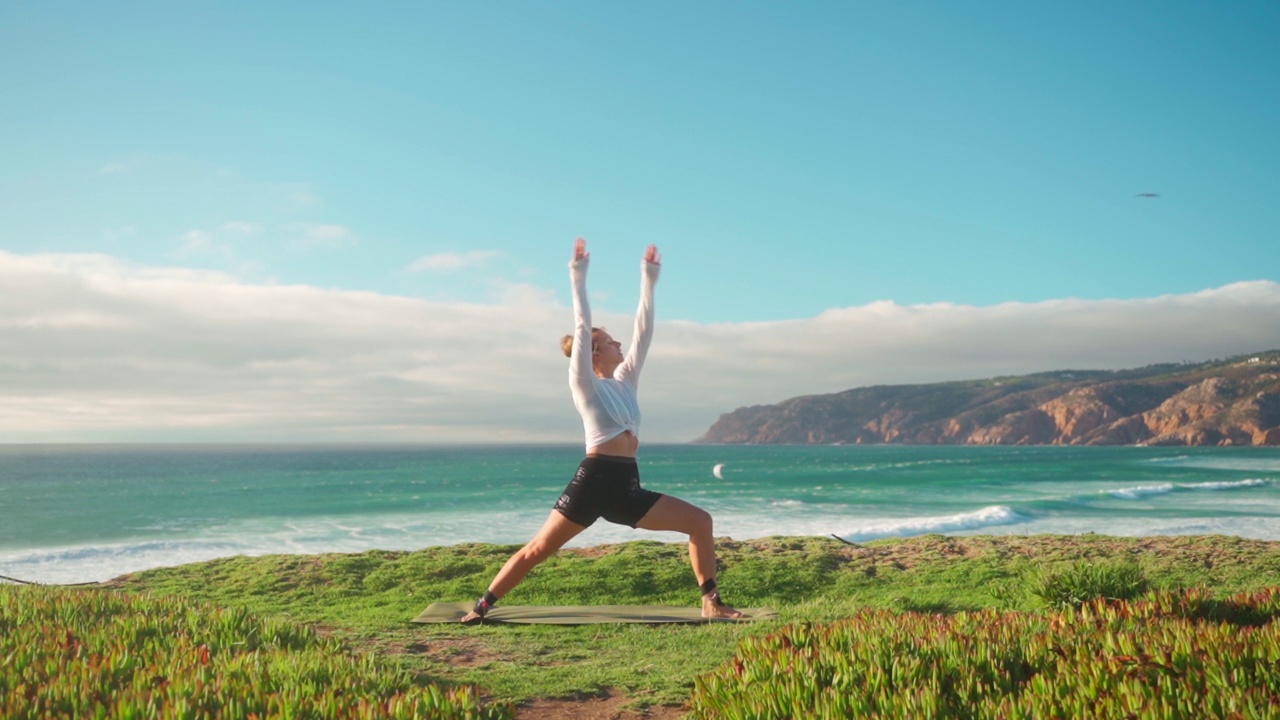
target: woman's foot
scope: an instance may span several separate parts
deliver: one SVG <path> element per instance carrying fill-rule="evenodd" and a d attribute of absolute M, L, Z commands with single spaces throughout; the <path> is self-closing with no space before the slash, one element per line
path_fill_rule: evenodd
<path fill-rule="evenodd" d="M 703 596 L 702 601 L 701 617 L 706 618 L 739 619 L 744 617 L 743 613 L 730 606 L 723 603 L 717 594 L 713 596 Z"/>
<path fill-rule="evenodd" d="M 461 623 L 468 625 L 481 623 L 489 610 L 498 602 L 498 598 L 490 591 L 486 591 L 481 599 L 477 601 L 473 609 L 460 620 Z"/>

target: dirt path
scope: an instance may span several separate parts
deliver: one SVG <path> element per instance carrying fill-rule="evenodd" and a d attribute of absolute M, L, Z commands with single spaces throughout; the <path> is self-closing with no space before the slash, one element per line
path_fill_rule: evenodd
<path fill-rule="evenodd" d="M 652 706 L 643 711 L 621 709 L 628 701 L 626 696 L 620 693 L 611 693 L 603 697 L 594 697 L 577 700 L 551 700 L 539 699 L 518 707 L 515 720 L 678 720 L 686 714 L 686 709 L 679 706 Z"/>

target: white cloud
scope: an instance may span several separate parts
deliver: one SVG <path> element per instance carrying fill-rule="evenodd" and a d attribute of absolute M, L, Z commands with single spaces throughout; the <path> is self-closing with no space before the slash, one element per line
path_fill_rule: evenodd
<path fill-rule="evenodd" d="M 229 247 L 218 244 L 213 233 L 206 231 L 193 229 L 179 236 L 178 240 L 181 243 L 176 251 L 177 255 L 182 258 L 226 253 Z"/>
<path fill-rule="evenodd" d="M 0 441 L 181 440 L 580 441 L 580 425 L 569 398 L 558 338 L 570 327 L 570 312 L 549 289 L 521 285 L 490 303 L 444 303 L 370 293 L 255 284 L 218 272 L 132 266 L 103 255 L 19 255 L 0 255 Z M 666 320 L 659 289 L 659 321 L 642 388 L 646 441 L 685 441 L 702 433 L 720 414 L 742 406 L 872 384 L 917 383 L 1059 369 L 1111 369 L 1280 348 L 1280 284 L 1257 280 L 1191 294 L 1132 300 L 1063 300 L 978 307 L 945 304 L 903 306 L 888 302 L 831 310 L 813 318 L 763 323 L 709 324 Z M 596 322 L 617 329 L 630 328 L 630 316 L 597 312 Z"/>
<path fill-rule="evenodd" d="M 242 259 L 237 245 L 261 233 L 263 229 L 261 225 L 242 221 L 228 221 L 213 231 L 198 229 L 190 230 L 177 237 L 179 245 L 170 255 L 178 260 L 198 260 L 203 261 L 214 260 L 244 273 L 260 272 L 262 268 L 259 263 Z"/>
<path fill-rule="evenodd" d="M 355 244 L 356 239 L 351 230 L 343 226 L 334 224 L 292 223 L 285 228 L 296 236 L 295 242 L 304 247 L 340 247 Z"/>
<path fill-rule="evenodd" d="M 457 270 L 468 267 L 482 265 L 492 259 L 502 255 L 501 251 L 471 251 L 463 253 L 446 252 L 429 255 L 418 258 L 407 267 L 408 272 L 444 272 Z"/>
<path fill-rule="evenodd" d="M 723 413 L 745 405 L 773 403 L 793 396 L 834 392 L 869 385 L 926 383 L 1066 369 L 1123 369 L 1164 362 L 1197 361 L 1280 347 L 1280 286 L 1268 280 L 1233 284 L 1192 294 L 1128 300 L 1058 300 L 979 307 L 944 303 L 908 306 L 882 301 L 863 306 L 830 310 L 812 319 L 762 323 L 710 325 L 674 321 L 663 326 L 652 357 L 665 368 L 648 383 L 649 398 L 675 404 L 693 394 L 686 404 L 711 405 Z"/>

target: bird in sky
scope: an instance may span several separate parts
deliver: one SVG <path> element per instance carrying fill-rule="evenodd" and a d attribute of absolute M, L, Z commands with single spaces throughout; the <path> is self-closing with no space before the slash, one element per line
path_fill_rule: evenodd
<path fill-rule="evenodd" d="M 1159 193 L 1143 192 L 1145 193 L 1139 193 L 1134 196 L 1136 198 L 1159 198 Z"/>

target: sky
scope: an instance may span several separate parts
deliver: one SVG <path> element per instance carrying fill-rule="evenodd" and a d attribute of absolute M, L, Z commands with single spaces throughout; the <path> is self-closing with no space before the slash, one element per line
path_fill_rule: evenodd
<path fill-rule="evenodd" d="M 566 262 L 579 235 L 592 253 L 589 287 L 597 322 L 629 340 L 644 246 L 655 243 L 663 254 L 655 339 L 641 389 L 644 441 L 688 442 L 733 408 L 867 385 L 934 382 L 1063 369 L 1113 369 L 1280 349 L 1280 48 L 1280 6 L 1273 2 L 1045 3 L 413 2 L 145 3 L 0 3 L 0 442 L 581 442 L 557 341 L 572 325 Z"/>

